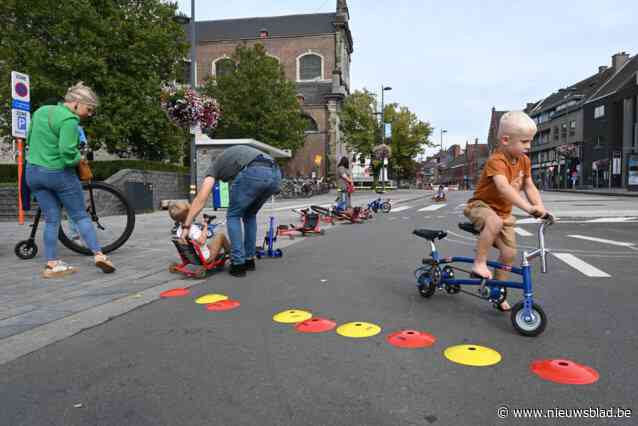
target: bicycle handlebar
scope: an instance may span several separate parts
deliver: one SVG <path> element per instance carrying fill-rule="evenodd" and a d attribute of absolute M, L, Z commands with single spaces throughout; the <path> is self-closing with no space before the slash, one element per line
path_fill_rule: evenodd
<path fill-rule="evenodd" d="M 541 263 L 541 271 L 546 274 L 547 270 L 547 265 L 546 256 L 548 251 L 545 247 L 545 243 L 544 232 L 546 227 L 554 224 L 556 220 L 554 216 L 547 212 L 540 218 L 542 221 L 538 229 L 539 248 L 535 250 L 527 256 L 528 260 L 532 259 L 537 256 L 540 257 Z"/>

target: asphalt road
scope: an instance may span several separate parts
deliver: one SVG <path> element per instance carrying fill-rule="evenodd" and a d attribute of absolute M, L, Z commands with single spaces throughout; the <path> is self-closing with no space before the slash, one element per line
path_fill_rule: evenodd
<path fill-rule="evenodd" d="M 454 232 L 438 245 L 443 254 L 472 256 L 474 239 L 456 228 L 467 193 L 453 193 L 445 206 L 435 211 L 417 211 L 432 203 L 426 199 L 405 204 L 410 208 L 377 217 L 364 225 L 345 225 L 323 237 L 309 238 L 285 249 L 284 259 L 258 261 L 258 271 L 241 280 L 222 273 L 194 288 L 190 297 L 160 300 L 0 367 L 0 425 L 435 425 L 556 424 L 637 424 L 638 340 L 636 308 L 638 253 L 631 244 L 638 243 L 638 222 L 596 223 L 574 219 L 556 224 L 547 233 L 548 246 L 558 253 L 567 253 L 587 264 L 569 264 L 552 255 L 549 274 L 534 273 L 536 298 L 550 318 L 546 332 L 537 338 L 520 337 L 511 327 L 509 315 L 494 310 L 486 302 L 464 295 L 435 294 L 431 299 L 422 299 L 416 291 L 413 273 L 426 253 L 424 241 L 410 234 L 415 227 L 448 229 Z M 370 338 L 349 339 L 330 332 L 315 335 L 298 333 L 291 326 L 272 322 L 272 315 L 289 308 L 304 309 L 339 322 L 364 321 L 379 325 L 384 331 Z M 601 376 L 593 385 L 562 385 L 544 381 L 529 372 L 532 360 L 563 357 L 595 368 Z M 633 419 L 585 419 L 525 420 L 513 418 L 513 409 L 588 408 L 632 408 Z M 501 362 L 491 367 L 472 367 L 452 363 L 442 355 L 446 347 L 459 344 L 475 344 L 490 347 L 502 354 Z M 400 329 L 418 329 L 435 335 L 438 339 L 431 349 L 398 349 L 386 343 L 385 336 Z M 238 310 L 212 313 L 193 302 L 197 295 L 220 292 L 242 302 Z M 534 236 L 518 236 L 521 247 L 533 247 L 536 242 Z M 510 408 L 510 418 L 498 418 L 496 409 L 504 404 Z M 519 232 L 533 234 L 536 224 L 521 224 Z M 621 245 L 591 239 L 610 240 Z"/>

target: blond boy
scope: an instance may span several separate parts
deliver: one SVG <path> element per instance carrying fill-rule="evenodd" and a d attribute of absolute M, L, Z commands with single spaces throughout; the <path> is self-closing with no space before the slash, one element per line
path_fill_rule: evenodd
<path fill-rule="evenodd" d="M 498 135 L 499 147 L 489 158 L 484 168 L 477 187 L 463 212 L 480 232 L 475 260 L 472 269 L 473 274 L 489 279 L 506 280 L 509 274 L 503 270 L 497 269 L 493 276 L 487 265 L 487 258 L 490 247 L 494 246 L 500 251 L 499 262 L 506 265 L 512 265 L 517 253 L 516 239 L 514 230 L 515 220 L 511 213 L 513 205 L 536 217 L 544 216 L 546 211 L 537 188 L 532 180 L 530 160 L 527 155 L 537 130 L 536 123 L 526 114 L 519 111 L 512 111 L 503 115 L 499 124 Z M 505 311 L 510 310 L 509 304 L 505 300 L 499 308 Z M 522 190 L 526 197 L 521 196 Z"/>
<path fill-rule="evenodd" d="M 230 244 L 225 234 L 221 231 L 216 233 L 210 243 L 207 246 L 207 229 L 203 229 L 200 225 L 195 224 L 189 228 L 188 237 L 192 242 L 198 245 L 202 254 L 206 259 L 208 263 L 217 258 L 223 248 L 225 253 L 230 253 Z M 176 236 L 181 239 L 182 231 L 182 226 L 188 215 L 191 205 L 187 202 L 173 202 L 169 204 L 168 211 L 171 218 L 180 225 L 176 231 Z"/>

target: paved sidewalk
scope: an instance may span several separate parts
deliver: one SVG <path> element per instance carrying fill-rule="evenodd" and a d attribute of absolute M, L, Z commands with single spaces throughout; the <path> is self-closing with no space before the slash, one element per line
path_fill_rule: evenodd
<path fill-rule="evenodd" d="M 189 286 L 202 282 L 197 280 L 182 280 L 182 276 L 169 273 L 166 269 L 170 263 L 178 260 L 174 247 L 170 241 L 170 231 L 172 223 L 165 210 L 149 214 L 137 215 L 135 232 L 126 244 L 111 255 L 117 269 L 115 274 L 105 275 L 93 266 L 91 257 L 79 255 L 68 250 L 60 244 L 60 254 L 65 261 L 80 268 L 79 272 L 67 278 L 45 280 L 40 275 L 44 265 L 43 254 L 42 230 L 38 230 L 38 245 L 41 253 L 33 260 L 20 260 L 13 253 L 14 244 L 27 237 L 30 228 L 12 223 L 0 223 L 0 231 L 5 237 L 0 249 L 0 363 L 2 363 L 2 345 L 8 346 L 10 336 L 16 336 L 55 321 L 70 317 L 96 307 L 120 300 L 131 305 L 130 309 L 157 299 L 159 292 L 149 298 L 149 289 L 164 287 Z M 276 203 L 274 214 L 278 223 L 293 223 L 298 221 L 290 209 L 312 204 L 330 205 L 337 195 L 332 193 L 308 199 L 280 201 Z M 388 195 L 396 204 L 426 197 L 427 191 L 395 191 Z M 271 212 L 267 205 L 259 215 L 258 245 L 266 232 Z M 374 197 L 371 193 L 361 193 L 353 197 L 354 204 L 363 204 Z M 284 248 L 302 239 L 281 238 L 278 242 L 280 247 Z M 211 209 L 205 212 L 217 215 L 219 221 L 225 221 L 225 210 L 215 212 Z M 111 317 L 106 310 L 104 318 L 87 323 L 86 328 Z M 139 303 L 129 303 L 131 298 L 137 299 Z M 67 336 L 53 336 L 53 341 Z M 327 231 L 338 228 L 327 226 Z M 62 330 L 62 334 L 69 332 Z"/>

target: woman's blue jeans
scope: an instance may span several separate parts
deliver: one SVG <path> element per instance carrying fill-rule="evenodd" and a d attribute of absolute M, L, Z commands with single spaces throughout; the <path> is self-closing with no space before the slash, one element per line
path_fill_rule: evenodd
<path fill-rule="evenodd" d="M 244 264 L 246 258 L 250 259 L 254 258 L 256 253 L 257 213 L 268 199 L 279 191 L 281 180 L 281 172 L 277 166 L 271 167 L 267 165 L 257 164 L 245 168 L 236 176 L 230 188 L 230 197 L 227 215 L 227 226 L 231 247 L 231 260 L 233 264 L 238 265 Z M 242 235 L 242 221 L 244 226 L 244 235 Z"/>
<path fill-rule="evenodd" d="M 37 200 L 45 218 L 46 223 L 44 235 L 45 254 L 47 261 L 58 260 L 57 246 L 61 217 L 61 206 L 63 206 L 70 217 L 88 248 L 95 253 L 101 251 L 93 225 L 86 211 L 85 200 L 81 184 L 74 169 L 54 170 L 31 164 L 27 164 L 26 171 L 26 182 Z"/>

